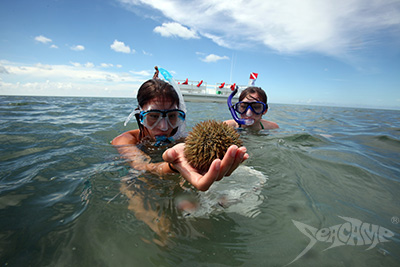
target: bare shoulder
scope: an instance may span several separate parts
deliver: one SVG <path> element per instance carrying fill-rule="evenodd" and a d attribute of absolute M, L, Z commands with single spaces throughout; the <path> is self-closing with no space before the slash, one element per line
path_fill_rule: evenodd
<path fill-rule="evenodd" d="M 277 123 L 271 121 L 263 120 L 262 119 L 262 123 L 264 127 L 264 129 L 278 129 L 279 127 Z"/>
<path fill-rule="evenodd" d="M 224 123 L 235 128 L 239 127 L 238 126 L 235 120 L 227 120 L 225 121 L 224 122 Z"/>
<path fill-rule="evenodd" d="M 112 140 L 112 145 L 118 146 L 120 145 L 124 145 L 137 144 L 139 141 L 139 130 L 137 129 L 135 130 L 133 130 L 123 133 Z"/>

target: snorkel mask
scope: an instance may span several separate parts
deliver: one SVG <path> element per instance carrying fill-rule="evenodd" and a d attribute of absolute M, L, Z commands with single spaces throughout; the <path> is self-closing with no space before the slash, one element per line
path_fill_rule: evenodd
<path fill-rule="evenodd" d="M 235 121 L 240 125 L 251 125 L 255 122 L 254 121 L 253 119 L 242 119 L 238 117 L 235 111 L 234 106 L 233 104 L 232 106 L 232 99 L 234 96 L 238 91 L 238 90 L 236 87 L 233 92 L 232 92 L 228 98 L 227 103 L 232 116 Z"/>
<path fill-rule="evenodd" d="M 162 130 L 166 130 L 170 127 L 174 129 L 182 125 L 185 121 L 185 113 L 181 110 L 177 109 L 167 110 L 161 110 L 151 109 L 147 111 L 139 111 L 139 122 L 149 129 L 153 129 L 161 124 L 164 119 Z"/>

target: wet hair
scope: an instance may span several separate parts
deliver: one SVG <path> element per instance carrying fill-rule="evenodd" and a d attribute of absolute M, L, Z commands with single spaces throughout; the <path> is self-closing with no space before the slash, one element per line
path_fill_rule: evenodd
<path fill-rule="evenodd" d="M 242 91 L 239 97 L 239 101 L 241 101 L 251 94 L 256 93 L 260 99 L 258 99 L 251 97 L 249 98 L 253 98 L 255 100 L 263 102 L 266 104 L 267 104 L 267 96 L 265 92 L 262 88 L 258 87 L 250 86 L 252 87 L 247 87 L 246 89 Z"/>
<path fill-rule="evenodd" d="M 174 103 L 179 109 L 179 97 L 174 88 L 168 83 L 162 80 L 158 79 L 150 79 L 142 84 L 138 91 L 137 96 L 137 100 L 140 107 L 142 107 L 147 104 L 154 99 L 158 99 L 162 102 L 171 102 L 172 106 Z"/>

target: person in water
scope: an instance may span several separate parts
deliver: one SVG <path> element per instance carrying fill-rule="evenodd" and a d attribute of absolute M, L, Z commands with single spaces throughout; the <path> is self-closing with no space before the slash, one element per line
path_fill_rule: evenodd
<path fill-rule="evenodd" d="M 122 156 L 129 161 L 131 166 L 137 170 L 150 172 L 161 176 L 168 174 L 179 172 L 184 179 L 201 191 L 206 191 L 216 181 L 221 180 L 224 176 L 228 176 L 245 160 L 249 157 L 245 147 L 230 146 L 223 158 L 214 160 L 209 169 L 206 173 L 201 173 L 189 165 L 184 156 L 184 150 L 185 144 L 181 142 L 166 150 L 162 156 L 163 161 L 159 162 L 152 162 L 151 157 L 138 147 L 138 145 L 154 144 L 156 146 L 182 141 L 185 124 L 186 115 L 184 111 L 180 109 L 180 99 L 176 91 L 172 85 L 157 78 L 158 74 L 158 68 L 153 78 L 142 84 L 138 91 L 137 95 L 138 107 L 134 113 L 140 129 L 130 130 L 114 138 L 112 142 Z"/>
<path fill-rule="evenodd" d="M 239 97 L 239 102 L 232 106 L 233 110 L 241 115 L 241 119 L 248 121 L 254 121 L 250 125 L 242 124 L 234 120 L 229 120 L 225 121 L 225 123 L 236 128 L 244 128 L 254 130 L 271 129 L 275 129 L 279 128 L 278 124 L 274 122 L 263 119 L 262 120 L 262 116 L 266 114 L 268 110 L 267 98 L 266 94 L 262 88 L 258 87 L 251 86 L 242 91 Z"/>

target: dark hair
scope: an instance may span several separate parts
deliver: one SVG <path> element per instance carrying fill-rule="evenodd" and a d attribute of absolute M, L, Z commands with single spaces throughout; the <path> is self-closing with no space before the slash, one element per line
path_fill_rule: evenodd
<path fill-rule="evenodd" d="M 179 109 L 179 97 L 174 88 L 168 83 L 162 80 L 158 79 L 150 79 L 142 84 L 137 93 L 137 100 L 140 107 L 142 107 L 148 103 L 152 100 L 156 98 L 160 99 L 160 101 L 165 102 L 171 102 L 172 104 L 176 104 Z"/>
<path fill-rule="evenodd" d="M 248 87 L 240 93 L 239 101 L 241 101 L 249 95 L 255 93 L 262 99 L 256 99 L 254 100 L 259 100 L 267 104 L 267 96 L 265 92 L 262 88 L 258 87 L 251 86 L 253 87 Z"/>

